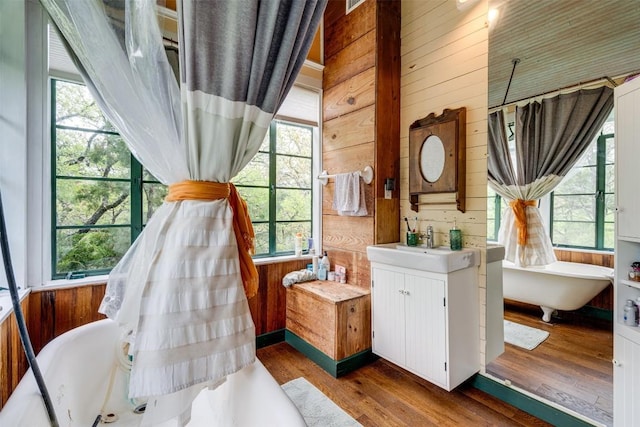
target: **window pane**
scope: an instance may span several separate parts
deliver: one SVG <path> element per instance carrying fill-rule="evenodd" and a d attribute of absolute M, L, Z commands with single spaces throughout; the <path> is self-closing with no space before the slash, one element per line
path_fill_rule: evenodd
<path fill-rule="evenodd" d="M 584 194 L 586 193 L 595 194 L 596 188 L 596 175 L 597 171 L 596 167 L 586 167 L 576 168 L 574 167 L 553 192 L 556 194 Z"/>
<path fill-rule="evenodd" d="M 605 203 L 605 211 L 604 220 L 607 222 L 614 222 L 615 220 L 615 196 L 612 194 L 605 194 L 604 205 Z"/>
<path fill-rule="evenodd" d="M 262 255 L 269 254 L 269 223 L 260 223 L 258 224 L 253 224 L 254 231 L 255 235 L 255 255 Z"/>
<path fill-rule="evenodd" d="M 233 178 L 233 183 L 236 185 L 252 185 L 269 187 L 269 153 L 258 153 L 237 176 Z"/>
<path fill-rule="evenodd" d="M 596 239 L 595 236 L 595 222 L 591 223 L 565 222 L 553 222 L 553 244 L 559 245 L 580 246 L 591 247 L 595 246 Z"/>
<path fill-rule="evenodd" d="M 606 166 L 605 167 L 605 189 L 604 191 L 608 193 L 614 193 L 615 189 L 615 166 L 613 165 L 608 165 Z"/>
<path fill-rule="evenodd" d="M 249 214 L 252 221 L 269 221 L 269 188 L 238 187 L 239 194 L 246 200 L 249 210 Z"/>
<path fill-rule="evenodd" d="M 292 190 L 278 189 L 276 196 L 276 221 L 299 220 L 311 220 L 311 199 L 312 195 L 311 190 Z"/>
<path fill-rule="evenodd" d="M 147 223 L 153 214 L 162 204 L 167 194 L 168 188 L 162 184 L 147 183 L 143 183 L 143 192 L 142 197 L 143 207 L 142 205 L 143 213 L 143 224 Z"/>
<path fill-rule="evenodd" d="M 307 158 L 303 158 L 286 156 L 277 156 L 276 183 L 277 187 L 311 188 L 311 159 Z"/>
<path fill-rule="evenodd" d="M 96 229 L 84 230 L 66 229 L 57 231 L 57 246 L 55 274 L 64 274 L 70 271 L 82 271 L 102 269 L 111 269 L 120 259 L 128 249 L 131 243 L 130 230 L 127 226 L 122 228 Z"/>
<path fill-rule="evenodd" d="M 553 219 L 554 221 L 554 236 L 555 234 L 555 221 L 595 221 L 595 197 L 591 195 L 583 196 L 562 196 L 554 195 L 553 201 L 554 205 Z"/>
<path fill-rule="evenodd" d="M 487 240 L 489 240 L 493 241 L 497 240 L 497 236 L 495 234 L 495 220 L 491 219 L 487 219 Z"/>
<path fill-rule="evenodd" d="M 597 163 L 597 138 L 595 138 L 593 142 L 590 144 L 576 164 L 572 167 L 574 169 L 585 166 L 595 166 Z"/>
<path fill-rule="evenodd" d="M 147 169 L 143 167 L 143 180 L 146 181 L 150 181 L 159 182 L 157 178 L 152 175 Z"/>
<path fill-rule="evenodd" d="M 276 223 L 276 252 L 294 252 L 294 235 L 299 232 L 302 233 L 304 239 L 311 236 L 311 222 L 305 222 L 301 223 Z"/>
<path fill-rule="evenodd" d="M 613 164 L 615 161 L 615 140 L 613 136 L 612 134 L 612 136 L 607 138 L 606 141 L 606 163 L 609 164 Z"/>
<path fill-rule="evenodd" d="M 310 128 L 297 126 L 278 122 L 276 126 L 276 133 L 277 147 L 276 152 L 280 154 L 290 154 L 302 156 L 311 157 L 312 139 L 312 133 Z"/>
<path fill-rule="evenodd" d="M 60 81 L 56 81 L 55 85 L 56 93 L 56 125 L 60 125 L 93 130 L 100 130 L 116 132 L 115 128 L 108 122 L 95 102 L 86 86 L 78 84 Z"/>
<path fill-rule="evenodd" d="M 130 173 L 130 163 L 131 157 L 120 135 L 103 134 L 92 132 L 58 129 L 56 133 L 56 175 L 92 177 L 117 178 L 129 179 Z"/>
<path fill-rule="evenodd" d="M 612 222 L 605 222 L 604 227 L 604 248 L 609 249 L 613 249 L 614 247 L 614 240 L 615 236 L 614 231 L 614 223 Z"/>
<path fill-rule="evenodd" d="M 124 224 L 129 224 L 130 220 L 130 184 L 126 182 L 119 182 L 84 180 L 61 180 L 57 180 L 56 195 L 57 226 L 64 226 Z"/>

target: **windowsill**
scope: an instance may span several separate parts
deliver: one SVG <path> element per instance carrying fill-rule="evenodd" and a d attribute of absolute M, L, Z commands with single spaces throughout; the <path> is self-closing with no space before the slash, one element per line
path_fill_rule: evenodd
<path fill-rule="evenodd" d="M 13 312 L 13 307 L 11 295 L 8 290 L 0 291 L 0 324 Z M 18 293 L 20 302 L 24 300 L 30 291 L 30 289 L 19 289 Z"/>
<path fill-rule="evenodd" d="M 60 279 L 47 281 L 41 286 L 34 286 L 30 289 L 36 291 L 45 289 L 49 290 L 54 289 L 61 289 L 102 284 L 108 281 L 108 275 L 98 275 L 96 276 L 89 276 L 78 279 Z M 255 258 L 253 263 L 257 266 L 273 264 L 301 260 L 312 260 L 312 255 L 304 254 L 301 256 L 289 255 L 273 257 Z"/>

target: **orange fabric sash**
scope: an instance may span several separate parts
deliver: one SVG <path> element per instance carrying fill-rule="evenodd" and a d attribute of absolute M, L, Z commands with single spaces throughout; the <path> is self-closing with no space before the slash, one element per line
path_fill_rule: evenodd
<path fill-rule="evenodd" d="M 529 200 L 517 199 L 510 202 L 510 206 L 514 212 L 515 218 L 516 226 L 518 230 L 518 245 L 522 246 L 526 245 L 527 240 L 528 236 L 527 227 L 527 223 L 526 206 L 535 206 L 536 202 L 535 200 Z"/>
<path fill-rule="evenodd" d="M 216 200 L 228 198 L 233 211 L 233 225 L 238 247 L 241 275 L 246 296 L 250 298 L 256 295 L 258 288 L 258 273 L 251 256 L 254 252 L 254 239 L 255 235 L 248 211 L 248 207 L 245 201 L 238 193 L 234 185 L 230 183 L 220 183 L 204 181 L 192 181 L 188 180 L 169 185 L 169 190 L 165 200 L 171 202 L 186 200 Z"/>

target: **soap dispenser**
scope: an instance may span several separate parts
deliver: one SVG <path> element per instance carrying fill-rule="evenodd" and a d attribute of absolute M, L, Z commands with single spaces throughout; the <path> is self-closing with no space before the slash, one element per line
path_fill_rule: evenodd
<path fill-rule="evenodd" d="M 454 220 L 454 223 L 453 228 L 449 231 L 450 237 L 450 249 L 454 251 L 461 250 L 462 248 L 462 239 L 461 230 L 456 227 L 456 223 Z"/>

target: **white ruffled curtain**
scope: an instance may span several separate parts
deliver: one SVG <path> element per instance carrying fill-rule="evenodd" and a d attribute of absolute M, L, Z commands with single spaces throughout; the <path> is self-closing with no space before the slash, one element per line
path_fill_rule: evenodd
<path fill-rule="evenodd" d="M 510 203 L 504 213 L 497 240 L 505 246 L 505 259 L 524 267 L 545 265 L 556 261 L 551 241 L 546 231 L 537 205 L 540 198 L 549 193 L 558 185 L 597 135 L 613 107 L 613 90 L 604 86 L 596 89 L 581 90 L 548 98 L 516 108 L 516 122 L 515 143 L 517 168 L 514 169 L 505 132 L 503 110 L 489 114 L 488 161 L 489 186 Z"/>
<path fill-rule="evenodd" d="M 110 121 L 117 127 L 133 154 L 156 178 L 180 194 L 170 198 L 156 212 L 146 228 L 112 272 L 100 310 L 132 332 L 131 347 L 133 358 L 129 397 L 149 399 L 143 425 L 154 425 L 177 416 L 177 426 L 188 422 L 191 402 L 204 387 L 216 387 L 226 376 L 255 361 L 255 332 L 242 283 L 250 296 L 257 291 L 257 275 L 247 252 L 252 244 L 252 228 L 238 219 L 244 206 L 232 186 L 208 183 L 227 183 L 256 155 L 273 117 L 291 87 L 305 59 L 327 0 L 217 1 L 178 0 L 180 87 L 167 60 L 156 16 L 154 0 L 41 0 L 74 55 L 87 85 Z M 202 192 L 222 190 L 224 195 L 202 196 Z M 208 184 L 192 193 L 192 182 Z"/>

